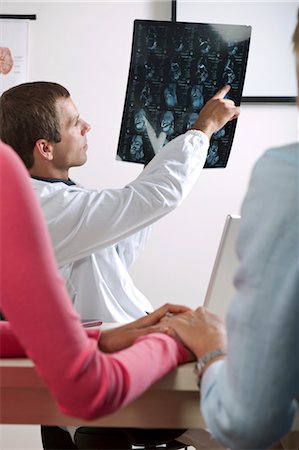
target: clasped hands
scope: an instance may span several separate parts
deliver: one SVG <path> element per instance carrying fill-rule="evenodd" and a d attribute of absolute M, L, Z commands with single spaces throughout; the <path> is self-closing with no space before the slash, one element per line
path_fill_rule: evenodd
<path fill-rule="evenodd" d="M 138 337 L 157 332 L 165 333 L 183 343 L 190 351 L 190 360 L 201 357 L 205 353 L 215 350 L 217 348 L 226 348 L 226 333 L 223 320 L 203 307 L 199 307 L 195 311 L 183 305 L 165 304 L 150 314 L 130 323 L 110 330 L 106 330 L 101 333 L 99 344 L 99 348 L 106 353 L 110 353 L 122 350 L 130 346 Z"/>

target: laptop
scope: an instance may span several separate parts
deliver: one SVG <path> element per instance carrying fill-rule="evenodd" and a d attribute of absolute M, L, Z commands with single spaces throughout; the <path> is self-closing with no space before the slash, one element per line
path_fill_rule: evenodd
<path fill-rule="evenodd" d="M 240 224 L 241 217 L 237 215 L 228 215 L 226 219 L 218 250 L 216 256 L 209 283 L 203 306 L 204 306 L 219 316 L 224 319 L 235 292 L 235 289 L 233 283 L 233 278 L 239 263 L 235 250 L 236 242 Z"/>

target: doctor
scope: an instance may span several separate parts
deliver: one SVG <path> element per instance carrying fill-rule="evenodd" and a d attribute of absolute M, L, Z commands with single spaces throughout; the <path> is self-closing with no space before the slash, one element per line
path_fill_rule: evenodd
<path fill-rule="evenodd" d="M 59 269 L 66 282 L 69 294 L 77 311 L 82 319 L 98 318 L 106 322 L 128 323 L 153 310 L 151 304 L 134 285 L 127 270 L 146 243 L 150 225 L 177 207 L 190 191 L 198 178 L 205 161 L 211 135 L 240 114 L 232 100 L 224 99 L 230 88 L 226 86 L 221 90 L 206 104 L 192 130 L 170 142 L 147 166 L 135 180 L 122 189 L 89 190 L 69 179 L 69 168 L 84 165 L 87 159 L 87 135 L 91 126 L 81 118 L 67 90 L 59 84 L 48 82 L 34 82 L 19 85 L 6 91 L 0 98 L 0 135 L 2 140 L 14 148 L 25 164 L 32 178 L 32 183 L 41 204 L 49 231 Z"/>

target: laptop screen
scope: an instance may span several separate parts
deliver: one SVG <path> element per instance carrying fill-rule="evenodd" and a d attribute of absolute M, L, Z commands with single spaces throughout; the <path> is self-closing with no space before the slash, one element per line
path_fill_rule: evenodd
<path fill-rule="evenodd" d="M 236 241 L 239 229 L 240 221 L 241 216 L 233 215 L 228 215 L 226 219 L 223 231 L 212 271 L 206 295 L 203 305 L 216 314 L 224 319 L 229 306 L 234 295 L 235 289 L 233 283 L 233 277 L 238 267 L 238 259 L 235 251 Z"/>

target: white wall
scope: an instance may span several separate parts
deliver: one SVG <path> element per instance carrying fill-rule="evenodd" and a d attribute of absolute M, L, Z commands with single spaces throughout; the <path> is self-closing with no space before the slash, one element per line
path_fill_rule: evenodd
<path fill-rule="evenodd" d="M 298 0 L 286 1 L 275 1 L 267 0 L 261 1 L 233 0 L 229 1 L 223 0 L 211 1 L 177 0 L 177 20 L 182 21 L 250 25 L 252 29 L 250 43 L 250 49 L 243 94 L 245 96 L 296 96 L 296 76 L 293 70 L 293 55 L 291 51 L 292 45 L 291 37 L 297 21 Z"/>
<path fill-rule="evenodd" d="M 89 137 L 89 161 L 83 168 L 73 170 L 72 176 L 85 185 L 93 188 L 120 187 L 134 178 L 142 170 L 139 165 L 115 161 L 115 156 L 125 94 L 130 55 L 133 24 L 133 19 L 152 19 L 169 20 L 171 15 L 171 1 L 128 1 L 64 2 L 17 2 L 0 0 L 1 13 L 37 14 L 37 20 L 30 22 L 31 37 L 30 42 L 30 80 L 50 80 L 62 83 L 69 89 L 82 116 L 93 125 Z M 202 303 L 226 214 L 239 212 L 241 201 L 246 190 L 250 171 L 255 161 L 266 148 L 294 141 L 298 135 L 297 108 L 291 105 L 243 105 L 229 162 L 226 169 L 205 170 L 192 193 L 180 208 L 155 225 L 149 246 L 132 269 L 132 277 L 156 307 L 166 300 L 186 304 L 194 307 Z M 39 432 L 37 427 L 23 429 L 19 426 L 16 434 L 11 427 L 1 428 L 1 448 L 38 448 Z"/>

